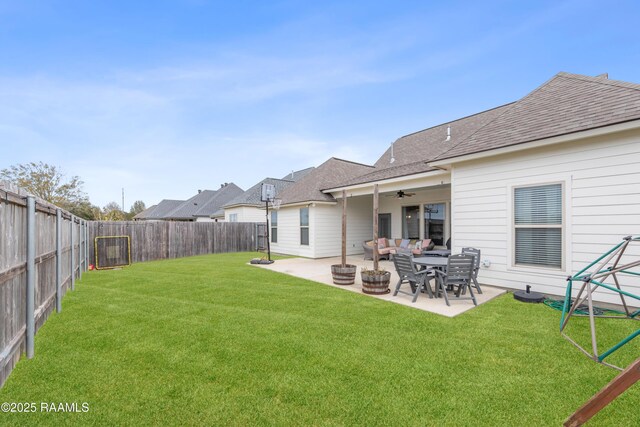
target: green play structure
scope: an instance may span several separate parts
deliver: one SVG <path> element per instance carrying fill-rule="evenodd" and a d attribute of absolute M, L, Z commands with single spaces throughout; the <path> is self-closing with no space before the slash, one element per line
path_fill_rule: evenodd
<path fill-rule="evenodd" d="M 560 324 L 560 330 L 563 336 L 589 357 L 602 364 L 621 370 L 620 367 L 607 363 L 604 359 L 640 335 L 640 328 L 604 352 L 599 353 L 597 342 L 595 318 L 600 317 L 615 318 L 640 321 L 640 310 L 632 311 L 627 304 L 626 297 L 640 300 L 640 296 L 623 289 L 626 285 L 624 279 L 628 278 L 640 284 L 640 236 L 635 237 L 627 236 L 617 245 L 591 263 L 573 276 L 567 278 L 567 286 Z M 586 350 L 564 332 L 565 328 L 572 317 L 585 315 L 578 314 L 586 299 L 587 305 L 587 315 L 590 323 L 591 335 L 592 353 Z M 600 287 L 618 294 L 625 311 L 618 316 L 598 314 L 594 309 L 593 300 L 593 292 Z M 576 298 L 572 301 L 572 294 L 574 282 L 582 284 Z"/>

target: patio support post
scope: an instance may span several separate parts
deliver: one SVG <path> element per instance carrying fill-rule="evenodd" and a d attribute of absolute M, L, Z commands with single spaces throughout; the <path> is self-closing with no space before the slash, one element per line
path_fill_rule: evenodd
<path fill-rule="evenodd" d="M 27 256 L 26 269 L 26 335 L 25 341 L 26 353 L 28 359 L 32 359 L 34 355 L 35 317 L 34 318 L 35 296 L 35 253 L 36 249 L 35 240 L 35 229 L 36 225 L 35 214 L 36 205 L 34 196 L 27 196 L 27 243 L 26 252 Z"/>
<path fill-rule="evenodd" d="M 342 210 L 342 237 L 341 260 L 341 265 L 344 269 L 346 265 L 346 251 L 347 229 L 347 200 L 346 191 L 347 190 L 343 189 L 342 194 L 342 199 L 343 203 Z"/>
<path fill-rule="evenodd" d="M 379 203 L 378 184 L 374 184 L 373 201 L 373 266 L 374 270 L 378 270 L 379 266 L 378 264 L 379 260 L 378 245 L 378 217 Z"/>

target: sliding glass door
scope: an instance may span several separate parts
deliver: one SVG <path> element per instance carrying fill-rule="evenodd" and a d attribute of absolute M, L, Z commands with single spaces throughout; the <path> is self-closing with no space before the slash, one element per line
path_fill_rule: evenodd
<path fill-rule="evenodd" d="M 445 203 L 438 203 L 436 204 L 428 204 L 424 205 L 424 238 L 430 239 L 438 246 L 445 246 Z"/>
<path fill-rule="evenodd" d="M 420 239 L 420 206 L 404 206 L 402 209 L 402 238 L 407 239 Z"/>

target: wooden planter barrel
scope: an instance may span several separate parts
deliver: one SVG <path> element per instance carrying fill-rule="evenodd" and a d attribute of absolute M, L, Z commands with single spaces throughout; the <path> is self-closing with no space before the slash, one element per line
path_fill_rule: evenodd
<path fill-rule="evenodd" d="M 362 284 L 362 289 L 363 293 L 368 294 L 376 295 L 385 294 L 390 292 L 389 287 L 391 273 L 387 271 L 383 274 L 369 274 L 361 272 Z"/>
<path fill-rule="evenodd" d="M 354 265 L 346 264 L 343 268 L 341 264 L 331 265 L 331 270 L 333 278 L 333 283 L 337 285 L 350 285 L 354 284 L 357 267 L 358 266 Z"/>

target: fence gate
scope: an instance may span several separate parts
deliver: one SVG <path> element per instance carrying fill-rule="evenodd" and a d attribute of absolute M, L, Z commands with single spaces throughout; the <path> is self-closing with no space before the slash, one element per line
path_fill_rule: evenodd
<path fill-rule="evenodd" d="M 266 234 L 267 232 L 267 228 L 265 223 L 256 223 L 256 251 L 263 251 L 267 249 L 267 238 Z"/>

